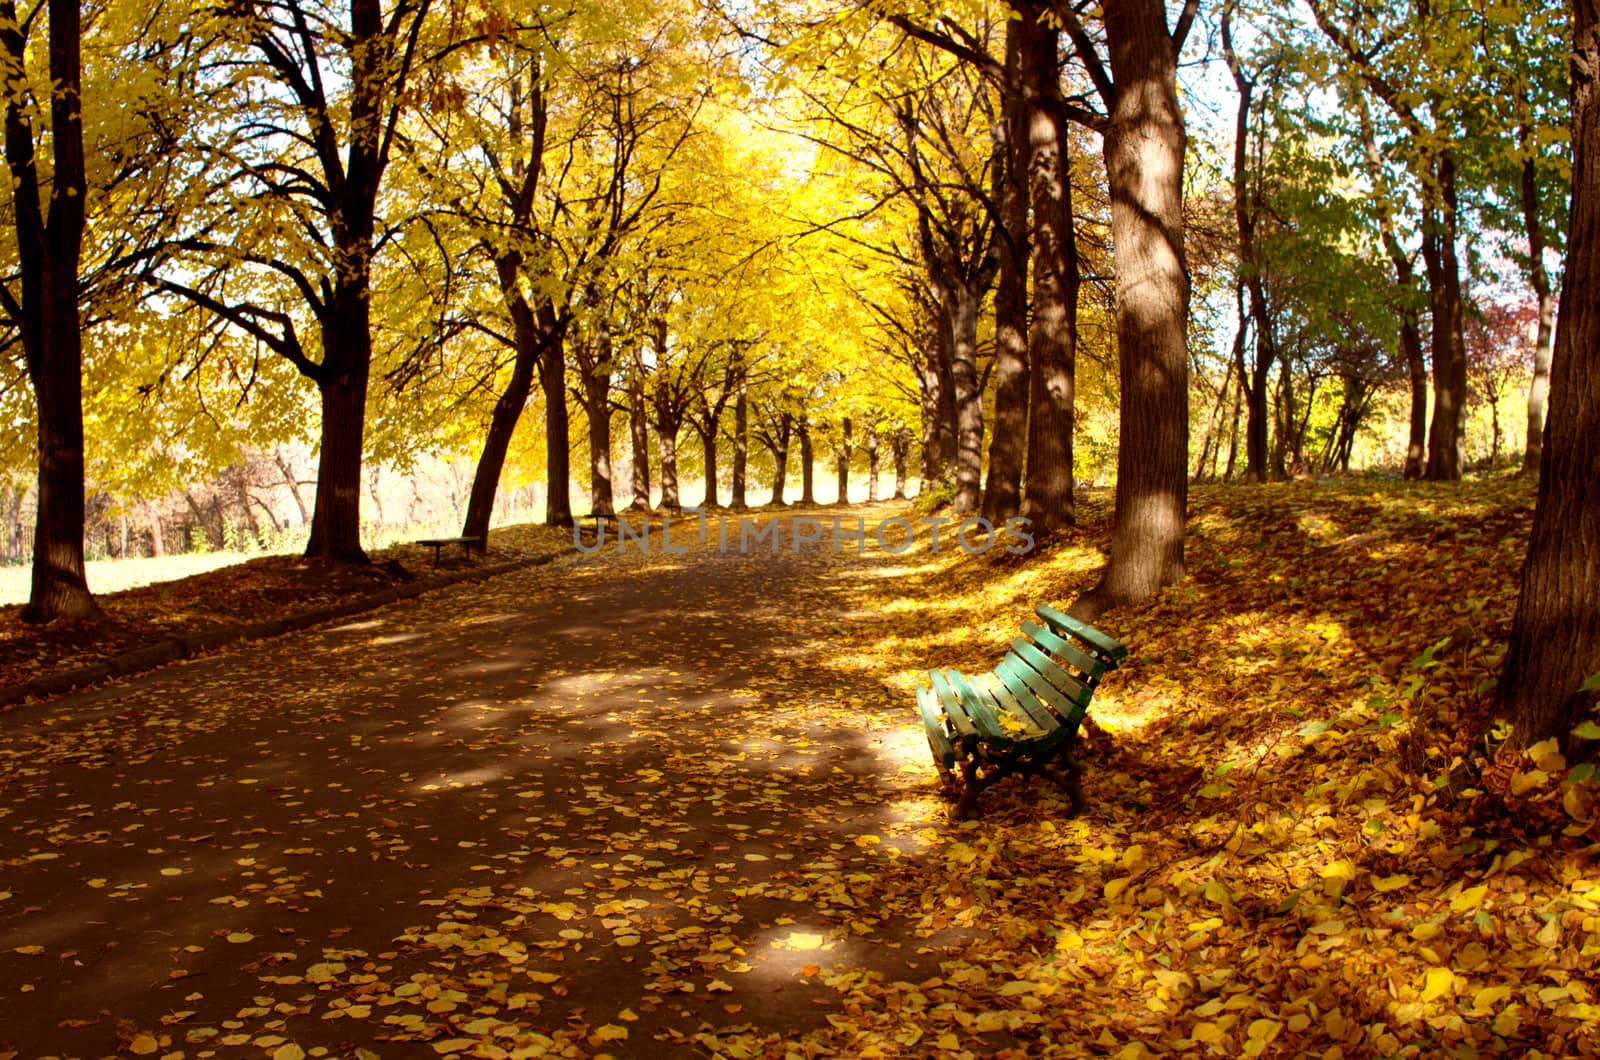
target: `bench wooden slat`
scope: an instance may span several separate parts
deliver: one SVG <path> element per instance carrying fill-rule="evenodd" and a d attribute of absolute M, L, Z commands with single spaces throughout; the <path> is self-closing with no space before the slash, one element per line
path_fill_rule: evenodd
<path fill-rule="evenodd" d="M 1127 647 L 1120 642 L 1095 629 L 1048 605 L 1040 604 L 1035 609 L 1035 613 L 1060 634 L 1073 636 L 1090 645 L 1094 651 L 1106 661 L 1108 668 L 1113 669 L 1126 659 Z"/>
<path fill-rule="evenodd" d="M 953 731 L 954 738 L 960 742 L 964 750 L 969 751 L 977 746 L 983 738 L 958 697 L 950 687 L 943 674 L 937 670 L 930 670 L 929 675 L 933 692 L 940 706 L 944 711 Z"/>
<path fill-rule="evenodd" d="M 1019 682 L 1060 717 L 1064 719 L 1072 712 L 1074 706 L 1052 685 L 1013 653 L 1009 653 L 996 668 L 996 673 L 1006 675 Z"/>
<path fill-rule="evenodd" d="M 1040 699 L 1038 695 L 1021 676 L 1023 668 L 1008 655 L 992 672 L 1013 699 L 1031 714 L 1045 716 L 1052 719 L 1055 725 L 1060 725 L 1060 714 Z"/>
<path fill-rule="evenodd" d="M 1092 689 L 1097 685 L 1106 668 L 1105 663 L 1098 658 L 1087 654 L 1075 644 L 1059 636 L 1049 629 L 1029 621 L 1022 624 L 1022 632 L 1056 660 L 1063 660 L 1077 671 L 1079 682 Z"/>
<path fill-rule="evenodd" d="M 1061 716 L 1064 725 L 1075 733 L 1085 714 L 1093 692 L 1063 672 L 1031 645 L 1025 645 L 1031 654 L 1020 652 L 1014 647 L 1007 659 L 1020 671 L 1026 673 L 1030 671 L 1036 675 L 1036 680 L 1057 692 L 1059 699 L 1046 698 Z"/>
<path fill-rule="evenodd" d="M 1003 682 L 997 686 L 987 689 L 988 694 L 1006 709 L 1016 714 L 1025 715 L 1040 734 L 1041 739 L 1053 742 L 1060 740 L 1063 734 L 1060 720 L 1031 695 L 1018 697 Z"/>
<path fill-rule="evenodd" d="M 1055 688 L 1072 704 L 1086 705 L 1092 697 L 1093 690 L 1058 666 L 1053 660 L 1032 643 L 1020 637 L 1013 641 L 1011 653 L 1019 658 Z"/>
<path fill-rule="evenodd" d="M 1010 746 L 1014 741 L 1012 736 L 1005 731 L 991 709 L 977 697 L 967 697 L 961 691 L 965 679 L 956 670 L 948 670 L 943 675 L 952 694 L 959 702 L 973 722 L 984 741 L 1002 749 Z"/>
<path fill-rule="evenodd" d="M 953 670 L 949 674 L 952 685 L 962 697 L 970 711 L 989 714 L 993 719 L 997 727 L 1013 744 L 1026 748 L 1037 744 L 1046 739 L 1053 725 L 1046 729 L 1039 726 L 1030 715 L 1022 711 L 1012 711 L 1003 703 L 986 691 L 975 686 L 965 675 Z M 1015 724 L 1016 732 L 1007 731 L 1013 727 L 1006 724 L 1008 720 Z"/>
<path fill-rule="evenodd" d="M 930 746 L 936 760 L 946 772 L 955 767 L 955 750 L 940 718 L 941 710 L 933 690 L 929 688 L 919 687 L 917 691 L 917 705 L 923 721 Z"/>

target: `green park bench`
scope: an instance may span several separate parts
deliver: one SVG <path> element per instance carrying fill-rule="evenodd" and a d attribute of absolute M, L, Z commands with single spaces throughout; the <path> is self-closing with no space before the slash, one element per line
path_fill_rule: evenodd
<path fill-rule="evenodd" d="M 960 791 L 954 815 L 958 820 L 975 814 L 979 793 L 1008 774 L 1041 774 L 1060 782 L 1071 796 L 1074 814 L 1082 808 L 1077 763 L 1069 756 L 1092 696 L 1104 673 L 1119 666 L 1128 653 L 1124 644 L 1054 608 L 1042 604 L 1034 610 L 1045 625 L 1025 622 L 1004 659 L 987 675 L 973 679 L 954 670 L 931 670 L 931 687 L 918 687 L 917 702 L 937 768 L 946 787 Z"/>

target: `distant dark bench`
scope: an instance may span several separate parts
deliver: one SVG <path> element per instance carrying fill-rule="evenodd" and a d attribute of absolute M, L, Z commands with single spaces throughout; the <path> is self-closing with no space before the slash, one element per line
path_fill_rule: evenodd
<path fill-rule="evenodd" d="M 609 526 L 615 535 L 618 524 L 618 517 L 613 512 L 590 512 L 578 518 L 585 520 L 592 524 L 592 530 L 597 542 L 605 529 Z M 583 531 L 580 526 L 580 535 Z"/>
<path fill-rule="evenodd" d="M 474 536 L 464 536 L 460 537 L 421 539 L 415 542 L 416 544 L 433 548 L 435 565 L 439 565 L 441 549 L 446 546 L 460 544 L 466 557 L 470 561 L 472 547 L 482 541 L 482 537 Z"/>
<path fill-rule="evenodd" d="M 1125 645 L 1049 606 L 1041 605 L 1035 609 L 1044 626 L 1028 621 L 1004 658 L 989 675 L 972 679 L 954 670 L 930 670 L 931 687 L 918 687 L 917 702 L 937 768 L 946 787 L 960 794 L 954 815 L 958 820 L 976 813 L 980 792 L 1008 774 L 1044 774 L 1064 786 L 1072 800 L 1074 814 L 1082 808 L 1078 765 L 1070 756 L 1092 695 L 1104 673 L 1117 667 L 1127 656 Z"/>

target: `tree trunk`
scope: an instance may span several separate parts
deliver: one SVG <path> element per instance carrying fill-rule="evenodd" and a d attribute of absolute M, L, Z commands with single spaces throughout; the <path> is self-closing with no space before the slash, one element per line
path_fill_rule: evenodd
<path fill-rule="evenodd" d="M 584 380 L 590 456 L 591 512 L 610 514 L 614 512 L 614 501 L 611 456 L 611 429 L 608 379 Z"/>
<path fill-rule="evenodd" d="M 1522 574 L 1521 590 L 1500 686 L 1500 697 L 1524 745 L 1554 736 L 1570 746 L 1573 725 L 1589 717 L 1596 693 L 1579 691 L 1586 678 L 1600 670 L 1600 84 L 1600 26 L 1596 4 L 1575 3 L 1572 73 L 1574 162 L 1567 267 L 1555 339 L 1550 403 L 1530 545 Z"/>
<path fill-rule="evenodd" d="M 1524 124 L 1521 136 L 1524 155 L 1521 185 L 1524 223 L 1529 242 L 1529 280 L 1538 300 L 1538 317 L 1533 370 L 1527 401 L 1527 438 L 1522 473 L 1537 474 L 1540 462 L 1552 360 L 1552 347 L 1556 306 L 1554 293 L 1543 261 L 1545 242 L 1540 212 L 1533 139 L 1530 127 Z"/>
<path fill-rule="evenodd" d="M 705 481 L 702 508 L 708 511 L 719 508 L 718 475 L 719 449 L 718 426 L 714 415 L 706 424 L 696 424 L 696 430 L 700 436 L 704 458 Z"/>
<path fill-rule="evenodd" d="M 638 365 L 633 365 L 629 375 L 629 425 L 630 431 L 632 500 L 629 506 L 630 510 L 645 511 L 650 508 L 650 491 L 648 433 L 648 414 L 646 406 L 642 371 Z"/>
<path fill-rule="evenodd" d="M 997 526 L 1020 511 L 1023 465 L 1026 454 L 1029 397 L 1027 257 L 1028 253 L 1028 211 L 1029 109 L 1023 88 L 1023 53 L 1036 29 L 1036 13 L 1024 11 L 1021 17 L 1006 21 L 1005 64 L 1007 76 L 1002 89 L 1004 121 L 1005 162 L 1000 190 L 1000 263 L 995 296 L 994 429 L 989 448 L 989 467 L 982 497 L 982 514 Z"/>
<path fill-rule="evenodd" d="M 1028 106 L 1029 180 L 1034 222 L 1033 244 L 1034 310 L 1028 341 L 1030 370 L 1026 492 L 1022 513 L 1032 521 L 1032 533 L 1042 535 L 1075 523 L 1074 476 L 1075 366 L 1080 269 L 1073 218 L 1068 148 L 1070 143 L 1063 119 L 1046 104 L 1060 96 L 1059 30 L 1034 20 L 1023 64 L 1032 102 Z"/>
<path fill-rule="evenodd" d="M 309 524 L 310 515 L 304 501 L 296 471 L 293 466 L 283 455 L 281 448 L 274 451 L 274 460 L 281 473 L 294 501 L 300 518 L 298 524 L 303 527 Z"/>
<path fill-rule="evenodd" d="M 933 324 L 936 340 L 934 350 L 934 373 L 938 384 L 935 390 L 934 427 L 932 438 L 934 446 L 933 472 L 929 479 L 941 479 L 953 476 L 957 459 L 958 439 L 957 406 L 954 377 L 954 335 L 949 314 L 945 312 L 941 302 L 934 307 Z"/>
<path fill-rule="evenodd" d="M 803 506 L 812 506 L 816 504 L 814 496 L 814 453 L 808 418 L 800 417 L 796 425 L 801 448 L 802 494 L 799 503 Z"/>
<path fill-rule="evenodd" d="M 364 274 L 338 288 L 320 322 L 324 353 L 317 379 L 321 401 L 321 428 L 316 491 L 306 556 L 329 561 L 364 563 L 368 561 L 360 541 L 361 472 L 365 411 L 371 355 L 368 288 Z"/>
<path fill-rule="evenodd" d="M 1189 283 L 1185 262 L 1181 191 L 1186 134 L 1176 95 L 1176 56 L 1161 0 L 1104 0 L 1103 9 L 1115 94 L 1103 145 L 1112 207 L 1113 260 L 1116 282 L 1116 320 L 1120 367 L 1120 432 L 1114 524 L 1108 564 L 1096 588 L 1072 605 L 1077 616 L 1090 622 L 1108 607 L 1141 601 L 1184 577 L 1184 539 L 1187 492 L 1188 384 L 1187 332 Z"/>
<path fill-rule="evenodd" d="M 908 432 L 903 428 L 897 427 L 891 437 L 891 447 L 895 468 L 895 481 L 894 500 L 906 500 L 907 469 L 910 441 Z"/>
<path fill-rule="evenodd" d="M 747 509 L 748 448 L 749 444 L 748 399 L 745 385 L 741 382 L 735 399 L 734 410 L 734 445 L 730 504 L 735 511 Z"/>
<path fill-rule="evenodd" d="M 1429 432 L 1426 477 L 1434 481 L 1452 481 L 1460 479 L 1464 464 L 1465 409 L 1467 377 L 1460 276 L 1457 248 L 1458 215 L 1454 156 L 1448 151 L 1441 153 L 1436 163 L 1439 209 L 1428 211 L 1422 248 L 1429 278 L 1432 326 L 1434 410 Z"/>
<path fill-rule="evenodd" d="M 519 268 L 514 266 L 508 271 L 502 268 L 502 285 L 512 320 L 515 357 L 511 373 L 505 388 L 497 400 L 476 466 L 461 535 L 479 538 L 478 550 L 486 550 L 490 525 L 500 478 L 513 436 L 532 389 L 535 370 L 541 361 L 541 336 L 532 310 L 514 286 L 507 289 L 505 283 L 508 276 L 514 281 Z"/>
<path fill-rule="evenodd" d="M 658 418 L 657 425 L 658 441 L 661 459 L 662 507 L 669 511 L 678 511 L 681 507 L 679 492 L 677 457 L 677 437 L 680 424 L 668 418 Z"/>
<path fill-rule="evenodd" d="M 54 89 L 50 98 L 52 149 L 48 218 L 43 207 L 35 154 L 35 116 L 23 97 L 27 47 L 13 2 L 0 4 L 0 54 L 9 91 L 5 115 L 5 156 L 11 180 L 11 213 L 17 240 L 17 259 L 21 280 L 21 305 L 6 297 L 5 308 L 20 332 L 37 415 L 37 495 L 30 599 L 19 616 L 27 623 L 59 619 L 99 620 L 101 613 L 86 584 L 84 560 L 85 505 L 81 322 L 78 314 L 79 268 L 85 220 L 86 181 L 83 148 L 81 81 L 81 17 L 77 0 L 49 0 L 48 65 Z"/>
<path fill-rule="evenodd" d="M 153 557 L 160 557 L 166 555 L 166 550 L 162 525 L 162 518 L 159 506 L 152 503 L 149 507 Z"/>
<path fill-rule="evenodd" d="M 775 465 L 770 505 L 781 508 L 785 503 L 784 496 L 787 470 L 793 426 L 793 417 L 786 412 L 781 414 L 778 435 L 778 443 L 773 451 Z"/>
<path fill-rule="evenodd" d="M 955 491 L 952 509 L 957 514 L 975 514 L 979 509 L 983 447 L 983 405 L 977 370 L 978 337 L 977 330 L 982 292 L 960 284 L 948 296 L 955 304 L 949 307 L 953 344 L 952 374 L 956 410 L 957 440 Z"/>
<path fill-rule="evenodd" d="M 539 379 L 546 403 L 545 423 L 547 468 L 546 523 L 551 526 L 570 527 L 573 523 L 570 494 L 570 426 L 565 385 L 565 353 L 564 328 L 557 320 L 552 306 L 540 306 L 539 314 L 541 330 L 544 334 L 539 361 Z"/>
<path fill-rule="evenodd" d="M 843 506 L 848 504 L 848 492 L 849 472 L 852 453 L 851 437 L 852 427 L 851 417 L 843 417 L 841 427 L 842 427 L 840 444 L 836 452 L 838 480 L 836 504 Z"/>
<path fill-rule="evenodd" d="M 868 503 L 876 503 L 879 499 L 879 484 L 880 450 L 878 432 L 876 426 L 870 426 L 866 433 L 865 447 L 868 455 Z"/>

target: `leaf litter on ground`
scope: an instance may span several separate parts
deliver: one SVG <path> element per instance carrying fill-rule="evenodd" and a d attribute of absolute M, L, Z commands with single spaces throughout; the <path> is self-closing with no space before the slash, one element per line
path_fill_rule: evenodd
<path fill-rule="evenodd" d="M 468 635 L 456 668 L 416 677 L 402 654 L 364 685 L 339 672 L 264 675 L 259 696 L 314 710 L 290 685 L 319 676 L 374 700 L 401 677 L 422 683 L 386 702 L 396 721 L 353 709 L 321 726 L 341 751 L 339 780 L 275 786 L 289 816 L 219 837 L 234 876 L 214 865 L 143 885 L 203 887 L 221 947 L 251 951 L 226 993 L 204 986 L 161 1019 L 123 1025 L 122 1045 L 202 1057 L 226 1048 L 352 1055 L 849 1057 L 1151 1055 L 1594 1055 L 1600 1011 L 1591 978 L 1600 950 L 1600 881 L 1590 805 L 1564 788 L 1553 747 L 1517 757 L 1480 742 L 1510 620 L 1532 496 L 1525 483 L 1494 479 L 1442 486 L 1359 480 L 1192 491 L 1188 581 L 1100 622 L 1133 651 L 1095 696 L 1087 753 L 1089 812 L 1073 820 L 1060 792 L 1011 780 L 986 793 L 983 820 L 950 825 L 910 697 L 928 667 L 988 668 L 1036 602 L 1064 603 L 1092 585 L 1109 524 L 1109 496 L 1084 501 L 1080 529 L 1024 561 L 932 551 L 925 535 L 906 554 L 726 556 L 712 548 L 575 561 L 413 608 L 384 635 L 403 645 L 440 628 L 490 631 L 517 607 L 631 605 L 636 629 L 571 621 L 528 679 L 503 681 L 499 653 Z M 246 696 L 223 712 L 157 717 L 163 725 L 79 730 L 124 762 L 178 750 L 200 728 L 220 740 L 255 717 Z M 362 873 L 389 896 L 382 913 L 316 932 L 325 899 Z M 58 748 L 7 749 L 11 785 L 44 786 L 84 748 L 57 738 Z M 104 842 L 32 822 L 30 855 L 6 863 L 44 872 L 72 841 Z M 138 882 L 99 875 L 98 894 L 137 900 Z M 35 942 L 5 948 L 58 960 L 59 951 Z M 220 960 L 204 935 L 194 962 Z"/>

